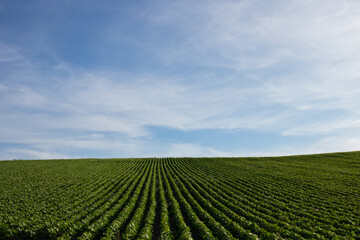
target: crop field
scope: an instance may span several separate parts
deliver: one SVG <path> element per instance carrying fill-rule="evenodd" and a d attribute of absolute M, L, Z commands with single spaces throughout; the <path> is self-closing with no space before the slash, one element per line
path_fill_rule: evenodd
<path fill-rule="evenodd" d="M 4 161 L 0 162 L 0 239 L 360 239 L 360 152 L 260 158 L 180 158 L 48 160 Z"/>

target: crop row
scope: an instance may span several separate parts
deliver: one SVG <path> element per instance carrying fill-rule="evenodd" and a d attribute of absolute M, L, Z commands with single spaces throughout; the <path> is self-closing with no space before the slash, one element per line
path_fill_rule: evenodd
<path fill-rule="evenodd" d="M 340 167 L 336 161 L 328 161 L 323 157 L 311 159 L 313 165 L 302 167 L 305 157 L 273 160 L 230 158 L 226 159 L 198 158 L 96 159 L 41 161 L 11 161 L 0 164 L 0 184 L 0 239 L 162 239 L 166 240 L 177 239 L 355 239 L 360 238 L 359 201 L 360 203 L 359 175 L 350 167 Z M 319 172 L 320 178 L 311 174 L 318 171 L 320 164 L 327 166 L 328 173 Z M 354 158 L 352 163 L 347 157 L 348 162 L 355 166 L 359 158 Z M 333 179 L 328 177 L 331 172 Z M 343 172 L 348 172 L 345 178 Z"/>

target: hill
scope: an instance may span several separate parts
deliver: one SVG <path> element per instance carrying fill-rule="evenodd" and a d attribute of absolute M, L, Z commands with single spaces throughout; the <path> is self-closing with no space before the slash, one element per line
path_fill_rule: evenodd
<path fill-rule="evenodd" d="M 124 159 L 97 159 L 0 161 L 0 239 L 250 239 L 360 239 L 360 152 L 338 153 L 280 157 L 246 158 L 176 158 Z"/>

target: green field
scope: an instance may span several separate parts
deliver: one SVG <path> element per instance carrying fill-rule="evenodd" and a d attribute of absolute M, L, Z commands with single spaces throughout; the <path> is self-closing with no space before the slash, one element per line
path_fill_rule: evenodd
<path fill-rule="evenodd" d="M 281 157 L 255 158 L 182 158 L 140 159 L 101 159 L 0 161 L 0 239 L 360 239 L 360 152 L 327 154 Z"/>

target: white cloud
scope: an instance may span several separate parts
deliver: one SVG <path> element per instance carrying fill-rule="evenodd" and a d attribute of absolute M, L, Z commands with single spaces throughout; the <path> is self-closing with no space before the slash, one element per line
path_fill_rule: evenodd
<path fill-rule="evenodd" d="M 68 158 L 68 156 L 59 153 L 49 152 L 39 151 L 31 149 L 8 149 L 0 154 L 0 159 L 4 160 L 21 159 L 61 159 Z"/>
<path fill-rule="evenodd" d="M 357 131 L 353 133 L 348 133 L 340 135 L 335 135 L 322 139 L 311 148 L 310 148 L 309 152 L 321 152 L 350 151 L 359 151 L 360 149 L 360 140 L 358 136 L 360 131 Z"/>
<path fill-rule="evenodd" d="M 269 2 L 244 0 L 245 1 L 198 1 L 194 3 L 190 1 L 161 2 L 150 19 L 158 28 L 171 27 L 181 33 L 182 41 L 163 52 L 167 61 L 171 55 L 179 61 L 189 61 L 194 64 L 208 64 L 212 66 L 226 66 L 237 69 L 248 70 L 273 66 L 288 60 L 309 60 L 313 59 L 331 61 L 338 60 L 342 61 L 349 57 L 355 59 L 360 48 L 358 44 L 360 36 L 359 32 L 360 20 L 358 13 L 360 4 L 341 0 L 295 1 L 276 1 L 270 5 Z"/>
<path fill-rule="evenodd" d="M 325 104 L 334 97 L 328 92 L 323 96 L 316 91 L 313 94 L 311 89 L 305 93 L 298 93 L 295 85 L 278 84 L 278 88 L 264 83 L 255 89 L 251 87 L 238 89 L 235 82 L 215 88 L 199 90 L 197 85 L 186 86 L 180 81 L 164 80 L 160 77 L 153 76 L 144 80 L 144 76 L 134 76 L 128 80 L 116 81 L 119 76 L 108 79 L 100 75 L 91 77 L 86 76 L 79 76 L 80 81 L 74 83 L 67 81 L 57 94 L 38 97 L 39 102 L 34 101 L 33 105 L 20 101 L 8 101 L 7 108 L 13 108 L 22 107 L 39 111 L 39 113 L 21 112 L 4 114 L 0 122 L 3 127 L 1 142 L 13 142 L 33 145 L 38 149 L 89 149 L 109 151 L 116 149 L 123 154 L 144 154 L 147 142 L 135 139 L 139 137 L 152 138 L 151 133 L 143 127 L 151 125 L 165 126 L 183 130 L 204 129 L 235 129 L 239 128 L 282 133 L 284 135 L 307 135 L 330 134 L 349 131 L 360 128 L 358 121 L 351 109 L 347 109 L 345 105 Z M 182 151 L 188 155 L 205 156 L 237 156 L 242 153 L 246 155 L 246 150 L 230 153 L 225 153 L 205 146 L 184 143 L 178 145 L 174 144 L 171 150 L 161 150 L 173 156 L 178 155 Z M 307 114 L 335 108 L 352 114 L 334 118 L 310 120 L 305 116 L 305 122 L 301 122 L 301 113 Z M 281 153 L 300 153 L 302 148 L 285 150 L 283 145 L 282 149 L 267 154 L 276 155 L 285 155 Z M 114 134 L 118 136 L 114 139 L 106 137 L 100 138 L 102 132 Z M 355 95 L 334 96 L 349 102 Z M 18 98 L 19 90 L 8 93 L 9 99 Z M 87 132 L 91 134 L 79 138 L 77 134 L 83 134 Z M 309 104 L 308 109 L 301 109 L 305 104 Z M 250 153 L 250 155 L 261 155 L 261 151 L 257 153 Z M 277 108 L 278 103 L 287 108 Z M 34 92 L 30 88 L 27 92 Z M 287 90 L 283 93 L 280 89 Z M 321 101 L 317 103 L 318 97 Z"/>
<path fill-rule="evenodd" d="M 1 85 L 0 89 L 3 93 L 0 97 L 1 102 L 5 105 L 10 106 L 10 105 L 15 106 L 27 106 L 42 107 L 46 106 L 48 102 L 46 97 L 42 94 L 37 92 L 33 89 L 25 86 L 16 86 L 12 87 Z"/>
<path fill-rule="evenodd" d="M 1 116 L 0 141 L 31 144 L 39 148 L 39 152 L 21 152 L 25 156 L 46 156 L 48 148 L 55 152 L 57 148 L 101 149 L 106 150 L 118 149 L 122 152 L 143 152 L 145 142 L 138 139 L 152 139 L 151 133 L 146 130 L 146 126 L 164 126 L 183 130 L 206 129 L 249 129 L 274 132 L 288 136 L 315 135 L 324 137 L 316 146 L 320 149 L 327 149 L 326 144 L 337 149 L 350 149 L 358 147 L 356 137 L 348 134 L 360 130 L 360 72 L 360 44 L 360 4 L 354 1 L 331 0 L 279 1 L 273 2 L 244 0 L 240 1 L 191 1 L 159 2 L 144 10 L 143 15 L 147 16 L 147 29 L 165 39 L 160 44 L 150 40 L 148 51 L 156 55 L 165 66 L 180 64 L 206 68 L 207 74 L 188 71 L 186 75 L 155 73 L 125 73 L 121 71 L 76 70 L 51 52 L 54 63 L 45 71 L 21 54 L 18 48 L 0 42 L 0 61 L 9 65 L 0 86 Z M 228 154 L 214 149 L 191 143 L 181 143 L 159 150 L 171 155 L 224 156 Z M 272 153 L 308 151 L 306 146 L 290 149 L 283 146 Z M 173 40 L 162 35 L 160 30 L 168 30 L 176 35 Z M 344 144 L 340 147 L 333 144 L 337 138 L 342 139 Z M 117 25 L 105 30 L 115 35 Z M 103 134 L 116 134 L 114 141 Z"/>
<path fill-rule="evenodd" d="M 0 92 L 5 91 L 8 89 L 7 87 L 1 84 L 0 85 Z"/>
<path fill-rule="evenodd" d="M 227 155 L 227 153 L 218 151 L 212 148 L 206 147 L 201 146 L 197 144 L 185 143 L 172 143 L 174 144 L 170 144 L 170 145 L 166 151 L 161 153 L 158 153 L 158 155 L 166 157 L 166 156 L 173 157 L 199 157 L 214 156 L 218 157 Z"/>
<path fill-rule="evenodd" d="M 1 42 L 0 43 L 0 62 L 3 64 L 10 62 L 12 62 L 22 60 L 22 57 L 17 51 L 14 47 L 7 45 Z M 0 9 L 1 11 L 1 6 Z"/>

